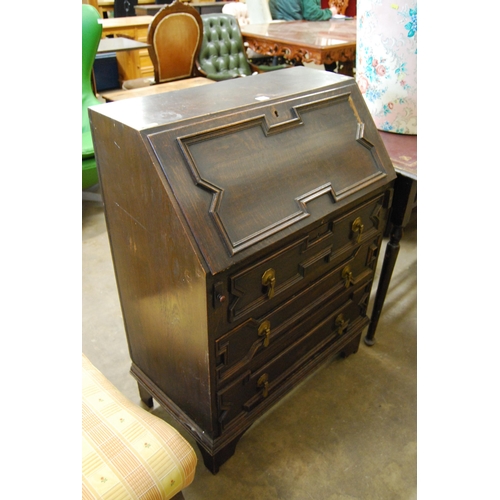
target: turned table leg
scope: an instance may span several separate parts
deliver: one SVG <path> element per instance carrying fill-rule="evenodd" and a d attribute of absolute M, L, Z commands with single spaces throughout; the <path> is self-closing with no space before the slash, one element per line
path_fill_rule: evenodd
<path fill-rule="evenodd" d="M 387 245 L 382 268 L 377 289 L 368 332 L 364 340 L 365 344 L 372 346 L 375 342 L 374 338 L 379 319 L 381 314 L 390 282 L 400 248 L 400 241 L 403 235 L 404 229 L 410 218 L 413 207 L 416 194 L 417 184 L 416 180 L 398 174 L 395 184 L 394 191 L 394 197 L 390 220 L 391 228 L 390 235 L 390 239 Z"/>

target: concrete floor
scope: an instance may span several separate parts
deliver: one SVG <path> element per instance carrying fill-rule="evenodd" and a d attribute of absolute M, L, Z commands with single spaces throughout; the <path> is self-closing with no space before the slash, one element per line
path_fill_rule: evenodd
<path fill-rule="evenodd" d="M 379 323 L 375 346 L 369 347 L 362 342 L 359 351 L 346 359 L 331 359 L 305 380 L 250 428 L 238 443 L 235 454 L 215 477 L 206 469 L 194 440 L 155 403 L 153 413 L 171 423 L 194 446 L 199 459 L 194 482 L 183 492 L 186 500 L 392 500 L 417 499 L 417 354 L 417 225 L 415 219 L 407 227 L 382 316 Z M 92 201 L 83 201 L 83 352 L 125 396 L 141 405 L 136 383 L 129 373 L 130 362 L 112 264 L 102 205 Z"/>

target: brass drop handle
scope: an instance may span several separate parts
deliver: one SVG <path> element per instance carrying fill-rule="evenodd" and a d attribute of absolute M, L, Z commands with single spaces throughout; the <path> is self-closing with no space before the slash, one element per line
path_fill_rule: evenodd
<path fill-rule="evenodd" d="M 273 268 L 269 268 L 271 269 L 266 270 L 262 276 L 262 285 L 266 287 L 267 287 L 267 297 L 271 299 L 274 295 L 276 279 L 275 275 L 275 271 Z"/>
<path fill-rule="evenodd" d="M 357 217 L 353 222 L 351 228 L 351 229 L 353 233 L 357 233 L 357 236 L 356 243 L 360 243 L 362 232 L 363 234 L 364 226 L 361 217 Z"/>
<path fill-rule="evenodd" d="M 258 379 L 257 385 L 259 388 L 263 387 L 263 391 L 262 394 L 265 399 L 268 395 L 269 384 L 268 379 L 268 375 L 269 374 L 265 373 Z"/>
<path fill-rule="evenodd" d="M 258 331 L 258 335 L 264 337 L 263 346 L 263 347 L 267 347 L 269 345 L 270 339 L 271 328 L 269 320 L 265 320 L 259 327 Z"/>
<path fill-rule="evenodd" d="M 349 320 L 345 320 L 343 314 L 339 314 L 336 319 L 335 322 L 335 326 L 337 327 L 336 331 L 338 335 L 342 335 L 343 332 L 346 327 L 347 329 L 348 323 L 349 325 Z"/>
<path fill-rule="evenodd" d="M 353 274 L 351 270 L 350 266 L 345 266 L 343 270 L 342 271 L 342 278 L 344 281 L 345 288 L 348 288 L 353 282 Z"/>

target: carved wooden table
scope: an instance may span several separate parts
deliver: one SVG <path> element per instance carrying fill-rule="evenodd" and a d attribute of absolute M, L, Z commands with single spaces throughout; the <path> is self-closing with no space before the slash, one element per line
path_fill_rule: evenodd
<path fill-rule="evenodd" d="M 374 338 L 379 318 L 381 314 L 392 275 L 400 248 L 400 241 L 403 235 L 404 229 L 408 223 L 413 209 L 416 205 L 417 189 L 417 136 L 390 133 L 381 131 L 380 134 L 397 174 L 394 190 L 394 196 L 390 218 L 390 239 L 387 245 L 374 303 L 369 330 L 364 340 L 366 344 L 372 346 L 375 342 Z"/>
<path fill-rule="evenodd" d="M 241 30 L 244 40 L 253 51 L 266 55 L 277 56 L 284 56 L 288 59 L 299 62 L 312 62 L 318 64 L 331 64 L 337 61 L 343 62 L 340 72 L 352 77 L 354 63 L 356 56 L 356 20 L 341 20 L 337 21 L 302 21 L 274 22 L 263 24 L 253 24 L 242 26 Z"/>

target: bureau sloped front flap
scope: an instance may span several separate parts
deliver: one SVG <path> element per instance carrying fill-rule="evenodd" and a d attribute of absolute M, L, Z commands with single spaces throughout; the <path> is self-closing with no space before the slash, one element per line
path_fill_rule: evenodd
<path fill-rule="evenodd" d="M 258 103 L 254 106 L 151 132 L 147 136 L 163 172 L 209 267 L 214 274 L 285 236 L 329 214 L 367 192 L 392 180 L 394 171 L 355 82 L 349 80 L 328 88 Z"/>

